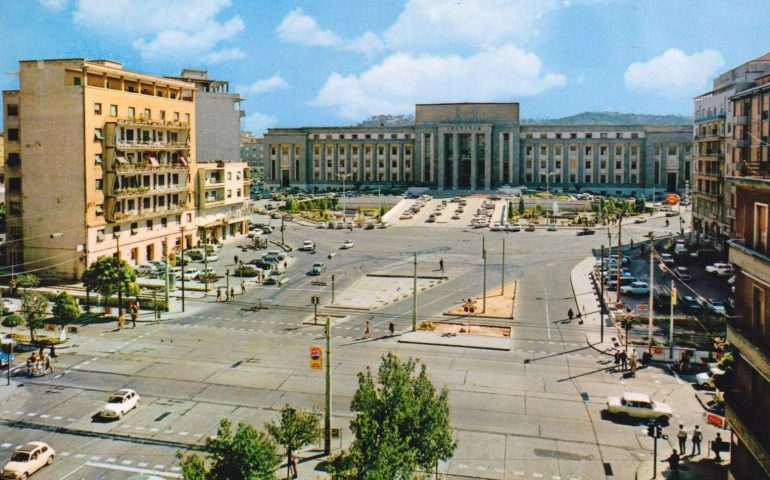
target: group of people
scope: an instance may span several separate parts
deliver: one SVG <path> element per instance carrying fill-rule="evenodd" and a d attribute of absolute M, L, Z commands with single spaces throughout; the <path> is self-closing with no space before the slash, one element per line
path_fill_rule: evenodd
<path fill-rule="evenodd" d="M 363 339 L 367 339 L 371 338 L 371 328 L 370 321 L 373 321 L 373 317 L 371 317 L 370 320 L 366 321 L 364 326 L 364 330 Z M 395 332 L 395 326 L 394 322 L 390 321 L 389 324 L 389 330 L 390 336 L 393 336 Z"/>
<path fill-rule="evenodd" d="M 681 456 L 686 455 L 688 437 L 691 441 L 692 446 L 690 456 L 695 456 L 697 450 L 697 455 L 701 455 L 701 444 L 703 439 L 703 435 L 698 425 L 695 426 L 691 436 L 689 435 L 683 424 L 680 424 L 677 434 L 678 446 L 678 450 L 673 448 L 671 456 L 661 461 L 669 463 L 669 470 L 674 474 L 673 478 L 677 480 L 680 467 Z M 722 459 L 720 453 L 725 449 L 725 443 L 721 437 L 721 433 L 718 432 L 712 443 L 712 449 L 715 454 L 715 460 L 721 462 Z"/>
<path fill-rule="evenodd" d="M 27 367 L 27 375 L 41 375 L 54 372 L 52 364 L 56 357 L 55 347 L 51 344 L 49 354 L 46 355 L 44 347 L 40 347 L 39 352 L 34 352 L 27 359 L 26 365 Z"/>
<path fill-rule="evenodd" d="M 223 295 L 224 290 L 224 301 L 229 301 L 235 299 L 235 290 L 232 285 L 229 289 L 220 287 L 217 288 L 216 301 L 218 302 L 222 301 Z M 241 281 L 241 294 L 245 294 L 245 282 Z"/>
<path fill-rule="evenodd" d="M 622 371 L 631 370 L 631 376 L 635 376 L 635 372 L 639 366 L 640 361 L 636 349 L 632 349 L 630 356 L 623 350 L 617 349 L 614 353 L 614 371 Z M 641 366 L 648 367 L 652 357 L 649 352 L 645 351 L 642 356 L 641 361 Z"/>

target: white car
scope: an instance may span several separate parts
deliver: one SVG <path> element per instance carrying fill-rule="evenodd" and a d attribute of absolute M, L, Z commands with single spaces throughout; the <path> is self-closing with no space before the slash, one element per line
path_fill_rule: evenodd
<path fill-rule="evenodd" d="M 401 220 L 406 220 L 414 218 L 412 214 L 408 212 L 403 212 L 399 218 Z"/>
<path fill-rule="evenodd" d="M 718 270 L 726 268 L 731 268 L 731 265 L 727 263 L 715 263 L 711 265 L 707 265 L 705 268 L 706 272 L 711 273 L 716 273 Z"/>
<path fill-rule="evenodd" d="M 24 480 L 45 466 L 49 465 L 53 462 L 55 455 L 55 451 L 45 443 L 36 441 L 28 443 L 14 451 L 10 459 L 2 469 L 2 479 L 15 479 Z"/>
<path fill-rule="evenodd" d="M 717 276 L 722 277 L 732 277 L 735 273 L 735 271 L 732 265 L 728 265 L 723 267 L 715 269 L 714 272 Z"/>
<path fill-rule="evenodd" d="M 200 271 L 196 268 L 185 268 L 183 272 L 182 277 L 184 280 L 189 281 L 196 280 L 200 274 Z"/>
<path fill-rule="evenodd" d="M 645 223 L 646 223 L 647 219 L 646 217 L 642 216 L 641 216 L 634 219 L 634 223 L 638 224 Z"/>
<path fill-rule="evenodd" d="M 491 231 L 502 231 L 503 229 L 503 228 L 499 222 L 493 222 L 490 228 Z"/>
<path fill-rule="evenodd" d="M 522 228 L 520 224 L 519 223 L 515 223 L 513 224 L 507 224 L 506 229 L 506 231 L 515 232 L 520 232 Z"/>
<path fill-rule="evenodd" d="M 211 253 L 208 253 L 201 262 L 210 262 L 217 261 L 219 258 L 218 254 L 215 252 Z"/>
<path fill-rule="evenodd" d="M 635 281 L 628 285 L 621 286 L 621 291 L 623 294 L 636 295 L 642 295 L 647 294 L 651 291 L 649 285 L 647 282 L 639 281 Z"/>
<path fill-rule="evenodd" d="M 315 247 L 315 245 L 313 241 L 309 240 L 305 240 L 299 250 L 304 251 L 312 251 Z"/>
<path fill-rule="evenodd" d="M 2 298 L 2 308 L 3 314 L 10 313 L 18 312 L 21 308 L 22 304 L 21 300 L 13 298 Z"/>
<path fill-rule="evenodd" d="M 119 419 L 130 410 L 137 407 L 141 397 L 134 391 L 129 389 L 122 389 L 115 392 L 109 397 L 108 402 L 101 410 L 100 415 L 103 418 L 108 418 Z"/>
<path fill-rule="evenodd" d="M 349 249 L 354 247 L 354 243 L 351 239 L 347 239 L 340 248 L 343 249 Z"/>
<path fill-rule="evenodd" d="M 673 415 L 673 411 L 669 405 L 651 400 L 647 394 L 639 393 L 625 392 L 621 397 L 607 397 L 607 412 L 625 417 L 630 417 L 650 419 L 658 419 L 667 422 L 669 418 Z"/>

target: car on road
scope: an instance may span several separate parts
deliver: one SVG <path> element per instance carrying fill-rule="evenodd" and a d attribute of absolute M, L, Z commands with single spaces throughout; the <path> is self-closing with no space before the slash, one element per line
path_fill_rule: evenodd
<path fill-rule="evenodd" d="M 671 265 L 675 263 L 675 261 L 672 255 L 668 253 L 660 253 L 660 258 L 663 263 L 667 265 Z"/>
<path fill-rule="evenodd" d="M 490 227 L 490 231 L 502 231 L 503 229 L 502 224 L 501 226 L 500 222 L 493 222 Z"/>
<path fill-rule="evenodd" d="M 715 269 L 714 273 L 719 277 L 730 277 L 734 276 L 735 272 L 734 267 L 731 265 L 727 265 L 727 266 L 716 269 Z"/>
<path fill-rule="evenodd" d="M 671 407 L 665 403 L 653 401 L 647 394 L 630 392 L 624 392 L 622 396 L 617 397 L 611 396 L 607 398 L 607 411 L 612 414 L 624 417 L 629 417 L 659 420 L 666 424 L 673 414 Z"/>
<path fill-rule="evenodd" d="M 340 248 L 343 249 L 348 249 L 353 248 L 355 244 L 354 244 L 353 240 L 347 238 Z"/>
<path fill-rule="evenodd" d="M 718 262 L 710 265 L 705 266 L 705 271 L 708 273 L 716 273 L 717 270 L 726 268 L 731 267 L 731 265 L 727 263 L 722 263 Z"/>
<path fill-rule="evenodd" d="M 411 219 L 413 218 L 413 214 L 408 212 L 405 212 L 401 214 L 399 218 L 401 220 L 406 220 Z"/>
<path fill-rule="evenodd" d="M 515 223 L 513 224 L 506 224 L 506 226 L 505 230 L 511 232 L 520 232 L 522 228 L 520 224 L 519 223 Z"/>
<path fill-rule="evenodd" d="M 436 221 L 436 215 L 434 214 L 430 214 L 428 218 L 426 220 L 427 223 L 435 223 Z"/>
<path fill-rule="evenodd" d="M 720 377 L 726 373 L 724 370 L 720 369 L 716 363 L 711 363 L 713 364 L 709 364 L 709 370 L 705 372 L 698 373 L 695 377 L 697 385 L 702 388 L 712 389 L 716 388 L 714 383 L 717 378 Z"/>
<path fill-rule="evenodd" d="M 140 397 L 134 390 L 128 389 L 121 389 L 111 394 L 107 403 L 102 409 L 99 414 L 100 417 L 107 419 L 120 419 L 125 414 L 139 405 Z"/>
<path fill-rule="evenodd" d="M 681 214 L 677 211 L 670 211 L 665 213 L 665 217 L 676 217 L 680 215 Z"/>
<path fill-rule="evenodd" d="M 698 314 L 703 311 L 703 307 L 694 296 L 685 295 L 678 298 L 677 305 L 680 310 L 685 313 L 689 314 L 694 315 Z"/>
<path fill-rule="evenodd" d="M 326 267 L 324 263 L 320 262 L 317 262 L 313 264 L 309 273 L 312 275 L 319 275 L 326 271 Z"/>
<path fill-rule="evenodd" d="M 714 298 L 709 298 L 705 303 L 706 308 L 716 314 L 722 315 L 726 315 L 726 309 L 725 304 L 722 300 Z"/>
<path fill-rule="evenodd" d="M 639 216 L 634 219 L 634 223 L 637 224 L 646 223 L 647 219 L 647 218 L 643 216 Z"/>
<path fill-rule="evenodd" d="M 234 271 L 234 275 L 239 276 L 248 277 L 252 277 L 260 275 L 262 273 L 262 269 L 258 265 L 247 263 L 238 266 Z M 263 264 L 269 268 L 270 268 L 271 264 L 267 263 Z"/>
<path fill-rule="evenodd" d="M 454 220 L 459 220 L 461 217 L 462 216 L 458 213 L 456 213 L 450 218 Z"/>
<path fill-rule="evenodd" d="M 2 312 L 4 315 L 7 314 L 17 312 L 21 309 L 22 305 L 22 301 L 18 299 L 12 298 L 2 298 Z"/>
<path fill-rule="evenodd" d="M 581 230 L 580 230 L 575 234 L 578 236 L 594 235 L 596 230 L 586 227 Z"/>
<path fill-rule="evenodd" d="M 271 271 L 267 278 L 262 282 L 267 285 L 276 285 L 280 286 L 288 282 L 288 279 L 286 278 L 280 273 L 276 271 Z"/>
<path fill-rule="evenodd" d="M 558 226 L 555 224 L 549 224 L 547 230 L 547 231 L 551 232 L 554 231 L 558 231 Z"/>
<path fill-rule="evenodd" d="M 533 232 L 536 231 L 535 225 L 533 224 L 528 224 L 526 228 L 525 227 L 525 231 L 529 232 Z"/>
<path fill-rule="evenodd" d="M 621 293 L 625 294 L 634 295 L 642 295 L 650 293 L 650 288 L 648 283 L 643 281 L 635 281 L 628 285 L 621 286 Z"/>
<path fill-rule="evenodd" d="M 3 479 L 15 479 L 24 480 L 45 466 L 49 465 L 53 462 L 55 455 L 54 449 L 44 442 L 32 441 L 16 449 L 8 462 L 4 465 L 1 475 Z"/>
<path fill-rule="evenodd" d="M 315 244 L 313 241 L 309 240 L 305 240 L 302 246 L 298 249 L 301 251 L 311 251 L 315 248 Z"/>
<path fill-rule="evenodd" d="M 189 267 L 191 268 L 186 268 L 183 270 L 182 277 L 184 280 L 189 281 L 196 280 L 200 274 L 200 272 L 197 268 L 193 268 Z"/>
<path fill-rule="evenodd" d="M 676 275 L 677 276 L 678 276 L 680 280 L 685 281 L 691 281 L 693 277 L 692 276 L 688 268 L 683 266 L 676 266 L 673 271 Z"/>
<path fill-rule="evenodd" d="M 632 276 L 620 276 L 620 282 L 621 287 L 628 285 L 638 280 Z M 608 289 L 613 290 L 617 288 L 618 282 L 618 278 L 616 277 L 613 278 L 607 277 L 606 283 Z"/>

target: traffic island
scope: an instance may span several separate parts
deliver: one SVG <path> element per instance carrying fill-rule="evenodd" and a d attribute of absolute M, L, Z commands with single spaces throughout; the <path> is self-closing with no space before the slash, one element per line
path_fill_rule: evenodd
<path fill-rule="evenodd" d="M 486 309 L 484 309 L 484 302 L 482 296 L 471 299 L 445 312 L 444 315 L 448 316 L 463 317 L 496 319 L 513 320 L 515 311 L 515 304 L 518 282 L 514 281 L 506 284 L 504 289 L 499 288 L 489 291 L 486 297 Z"/>

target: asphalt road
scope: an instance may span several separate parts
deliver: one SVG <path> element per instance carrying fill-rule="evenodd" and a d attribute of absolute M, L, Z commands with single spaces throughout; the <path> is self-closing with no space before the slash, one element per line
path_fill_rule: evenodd
<path fill-rule="evenodd" d="M 323 409 L 324 374 L 308 369 L 308 347 L 322 343 L 322 327 L 304 323 L 313 317 L 312 294 L 322 297 L 321 311 L 333 313 L 333 426 L 342 428 L 341 446 L 351 441 L 349 404 L 357 385 L 357 373 L 369 367 L 376 369 L 382 354 L 391 351 L 425 361 L 435 385 L 449 388 L 452 423 L 459 445 L 454 457 L 439 469 L 456 478 L 524 478 L 569 479 L 632 478 L 640 463 L 650 458 L 651 443 L 639 421 L 625 424 L 603 416 L 605 397 L 628 390 L 644 392 L 673 405 L 677 418 L 690 426 L 703 421 L 689 384 L 663 370 L 650 367 L 628 381 L 607 370 L 609 358 L 586 345 L 590 327 L 565 321 L 567 309 L 575 307 L 569 275 L 571 267 L 608 239 L 602 230 L 593 236 L 578 237 L 573 230 L 508 233 L 485 232 L 488 289 L 499 287 L 502 266 L 502 238 L 506 238 L 505 279 L 520 281 L 510 352 L 404 344 L 387 333 L 388 322 L 395 322 L 397 334 L 411 329 L 412 302 L 410 297 L 370 312 L 326 308 L 331 301 L 331 275 L 335 275 L 335 290 L 341 293 L 364 274 L 380 271 L 411 272 L 414 252 L 418 252 L 419 274 L 439 274 L 438 261 L 443 258 L 448 280 L 418 294 L 418 319 L 437 318 L 464 298 L 482 294 L 482 237 L 477 229 L 405 227 L 349 231 L 313 229 L 288 222 L 285 241 L 297 247 L 307 238 L 318 243 L 317 254 L 292 251 L 287 273 L 291 281 L 280 287 L 249 284 L 246 293 L 229 302 L 216 302 L 214 295 L 187 297 L 186 313 L 160 323 L 141 322 L 137 328 L 116 332 L 111 323 L 85 327 L 62 352 L 54 374 L 33 378 L 15 376 L 17 388 L 0 392 L 0 458 L 7 458 L 14 446 L 33 439 L 49 442 L 59 454 L 54 464 L 35 476 L 42 479 L 81 478 L 123 479 L 142 469 L 173 479 L 179 472 L 176 451 L 202 445 L 223 417 L 260 426 L 276 418 L 281 407 L 288 404 L 307 409 Z M 117 422 L 103 423 L 93 418 L 111 390 L 132 387 L 143 397 L 139 407 Z M 235 253 L 248 260 L 257 254 L 236 249 L 245 239 L 226 247 L 216 268 L 224 270 Z M 640 238 L 650 230 L 663 231 L 663 219 L 624 228 L 624 234 Z M 325 261 L 329 269 L 318 278 L 305 275 L 313 261 Z M 301 463 L 302 478 L 313 478 L 314 460 Z M 373 338 L 363 339 L 363 325 L 369 319 Z M 355 241 L 354 249 L 338 250 L 347 237 Z M 311 457 L 319 453 L 311 448 L 302 457 Z"/>

